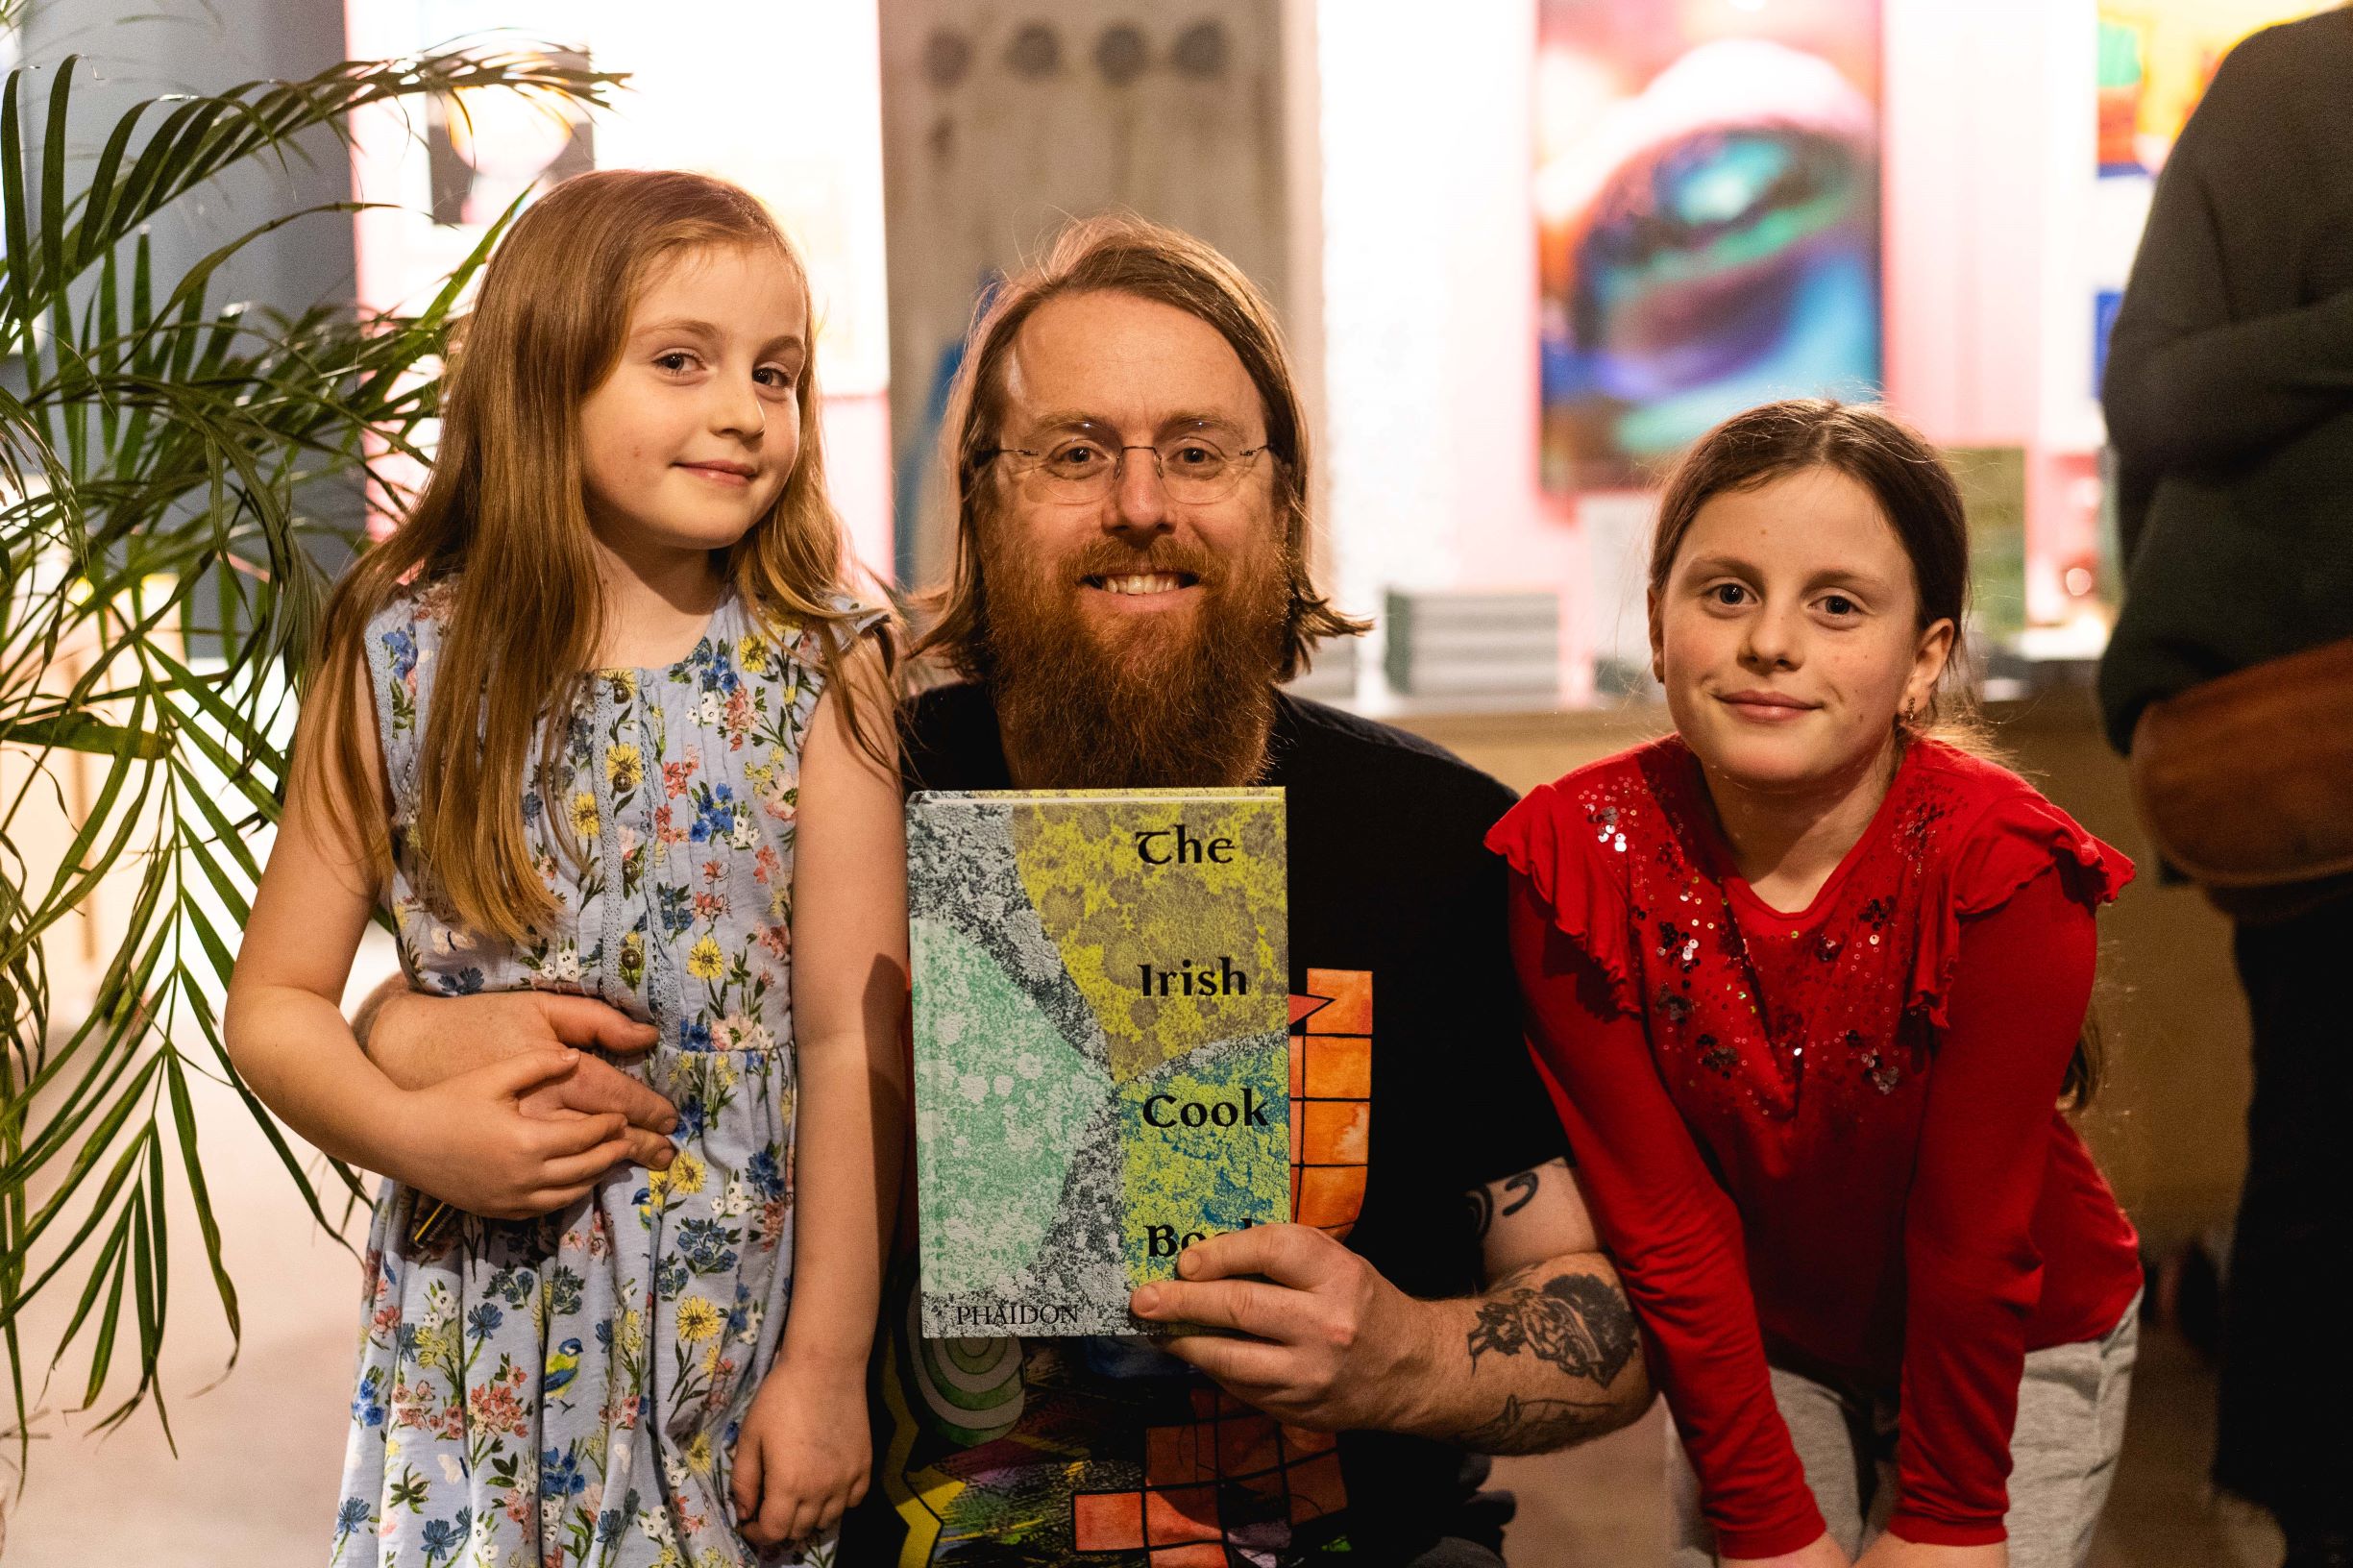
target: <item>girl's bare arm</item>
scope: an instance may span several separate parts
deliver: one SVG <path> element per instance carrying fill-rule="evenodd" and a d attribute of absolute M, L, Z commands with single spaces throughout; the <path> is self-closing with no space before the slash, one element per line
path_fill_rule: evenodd
<path fill-rule="evenodd" d="M 908 981 L 903 809 L 895 747 L 881 760 L 857 744 L 830 693 L 819 702 L 802 758 L 794 878 L 793 979 L 800 1113 L 797 1159 L 796 1288 L 781 1353 L 788 1362 L 853 1366 L 861 1379 L 878 1308 L 883 1261 L 895 1216 L 908 1092 L 902 1041 Z M 888 741 L 893 733 L 887 676 L 874 645 L 862 642 L 847 666 L 870 727 Z"/>
<path fill-rule="evenodd" d="M 373 772 L 350 791 L 314 791 L 317 755 L 325 740 L 319 725 L 306 722 L 298 733 L 282 821 L 257 891 L 227 996 L 226 1043 L 239 1070 L 261 1098 L 301 1135 L 332 1156 L 386 1173 L 403 1162 L 399 1090 L 361 1055 L 339 1011 L 340 997 L 378 892 L 374 870 L 356 858 L 336 823 L 384 820 L 384 783 Z M 365 685 L 355 696 L 359 715 L 373 712 Z"/>
<path fill-rule="evenodd" d="M 739 1527 L 754 1544 L 772 1546 L 829 1527 L 865 1495 L 870 1465 L 863 1386 L 897 1197 L 907 1091 L 901 1031 L 907 990 L 903 816 L 895 752 L 876 758 L 857 744 L 830 692 L 819 703 L 802 755 L 794 878 L 793 979 L 799 1095 L 793 1300 L 777 1359 L 737 1440 L 731 1487 Z M 889 682 L 876 648 L 862 643 L 845 672 L 880 736 L 892 736 Z"/>

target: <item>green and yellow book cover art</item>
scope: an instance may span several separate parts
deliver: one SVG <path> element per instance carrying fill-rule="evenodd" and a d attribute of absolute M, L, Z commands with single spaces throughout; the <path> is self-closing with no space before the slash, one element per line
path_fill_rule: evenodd
<path fill-rule="evenodd" d="M 916 794 L 907 807 L 922 1334 L 937 1337 L 1122 1334 L 1143 1329 L 1125 1305 L 1134 1286 L 1168 1276 L 1189 1239 L 1289 1218 L 1287 866 L 1282 791 L 1252 790 Z"/>

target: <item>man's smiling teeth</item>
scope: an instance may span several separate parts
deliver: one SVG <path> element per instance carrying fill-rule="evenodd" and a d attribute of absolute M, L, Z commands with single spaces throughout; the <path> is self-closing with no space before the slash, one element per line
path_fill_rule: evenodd
<path fill-rule="evenodd" d="M 1137 596 L 1177 591 L 1185 585 L 1185 578 L 1173 574 L 1147 574 L 1098 577 L 1091 580 L 1108 592 L 1119 595 Z"/>

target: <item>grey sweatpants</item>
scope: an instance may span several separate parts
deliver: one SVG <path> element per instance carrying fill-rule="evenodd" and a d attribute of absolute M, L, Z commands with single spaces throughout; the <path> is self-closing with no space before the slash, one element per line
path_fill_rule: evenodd
<path fill-rule="evenodd" d="M 2084 1568 L 2121 1445 L 2131 1375 L 2137 1353 L 2139 1299 L 2105 1337 L 2031 1352 L 2025 1357 L 2012 1443 L 2006 1526 L 2010 1568 Z M 1898 1411 L 1893 1399 L 1833 1384 L 1776 1365 L 1771 1368 L 1773 1391 L 1829 1533 L 1851 1559 L 1883 1531 L 1895 1505 Z M 1698 1482 L 1669 1425 L 1667 1496 L 1671 1568 L 1713 1568 L 1718 1561 L 1712 1531 L 1701 1512 Z"/>

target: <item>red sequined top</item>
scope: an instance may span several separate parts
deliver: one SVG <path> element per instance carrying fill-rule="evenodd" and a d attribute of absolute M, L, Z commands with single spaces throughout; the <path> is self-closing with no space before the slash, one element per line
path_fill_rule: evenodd
<path fill-rule="evenodd" d="M 1971 1545 L 2002 1540 L 2011 1432 L 2025 1351 L 2097 1337 L 2117 1324 L 2140 1284 L 2134 1233 L 2056 1102 L 2088 1002 L 2096 954 L 2093 911 L 2130 879 L 2131 866 L 2010 772 L 1934 741 L 1912 744 L 1874 821 L 1802 913 L 1771 910 L 1735 871 L 1691 752 L 1673 737 L 1594 764 L 1532 793 L 1492 829 L 1486 843 L 1515 868 L 1512 940 L 1538 1062 L 1546 1068 L 1595 1213 L 1645 1324 L 1654 1378 L 1666 1392 L 1725 1556 L 1766 1556 L 1799 1550 L 1824 1530 L 1769 1386 L 1767 1356 L 1847 1372 L 1900 1397 L 1898 1534 L 1919 1543 Z"/>

